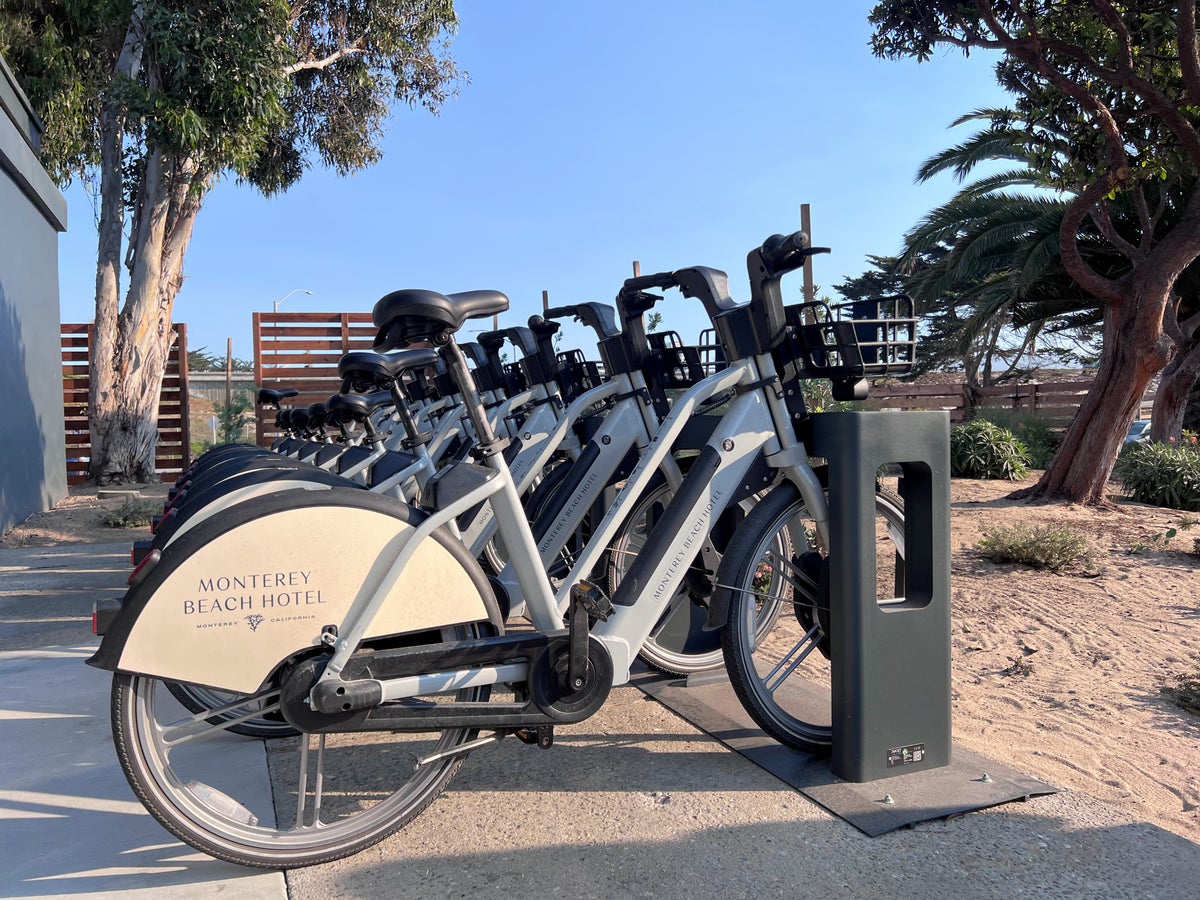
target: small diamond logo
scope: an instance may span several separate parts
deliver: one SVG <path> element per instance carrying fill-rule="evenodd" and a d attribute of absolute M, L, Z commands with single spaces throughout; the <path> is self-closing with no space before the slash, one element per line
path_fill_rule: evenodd
<path fill-rule="evenodd" d="M 264 616 L 257 614 L 253 614 L 245 617 L 252 631 L 256 631 L 258 626 L 264 621 Z"/>

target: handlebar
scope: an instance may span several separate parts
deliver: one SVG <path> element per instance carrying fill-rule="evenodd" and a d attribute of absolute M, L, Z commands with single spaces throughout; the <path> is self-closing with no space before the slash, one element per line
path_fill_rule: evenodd
<path fill-rule="evenodd" d="M 624 289 L 630 291 L 640 291 L 650 288 L 657 288 L 664 289 L 673 287 L 677 285 L 675 273 L 670 272 L 631 277 L 625 280 L 623 284 Z"/>
<path fill-rule="evenodd" d="M 775 234 L 767 238 L 757 252 L 772 274 L 779 275 L 799 268 L 810 255 L 830 252 L 830 248 L 812 247 L 809 235 L 801 230 L 788 235 Z"/>
<path fill-rule="evenodd" d="M 542 314 L 549 319 L 573 317 L 586 326 L 591 327 L 597 334 L 601 341 L 621 334 L 617 323 L 615 310 L 611 306 L 595 302 L 582 303 L 549 308 Z"/>

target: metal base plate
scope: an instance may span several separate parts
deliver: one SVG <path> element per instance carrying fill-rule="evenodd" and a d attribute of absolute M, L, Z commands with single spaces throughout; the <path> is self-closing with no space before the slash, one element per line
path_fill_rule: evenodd
<path fill-rule="evenodd" d="M 659 702 L 871 837 L 919 822 L 942 819 L 1016 800 L 1054 793 L 1057 789 L 1002 764 L 959 747 L 953 747 L 951 765 L 862 783 L 846 782 L 832 774 L 828 758 L 816 757 L 787 748 L 765 735 L 743 710 L 723 672 L 683 679 L 646 670 L 634 674 L 631 682 Z M 814 694 L 813 702 L 829 709 L 828 693 L 816 686 L 805 687 Z"/>

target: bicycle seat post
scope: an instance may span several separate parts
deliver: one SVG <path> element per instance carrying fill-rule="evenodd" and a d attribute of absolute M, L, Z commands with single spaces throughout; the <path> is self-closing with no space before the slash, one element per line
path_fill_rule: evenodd
<path fill-rule="evenodd" d="M 478 392 L 473 378 L 468 368 L 466 358 L 454 339 L 450 338 L 441 350 L 452 378 L 460 389 L 464 406 L 476 433 L 478 439 L 476 447 L 480 459 L 486 459 L 502 451 L 507 441 L 497 440 Z"/>

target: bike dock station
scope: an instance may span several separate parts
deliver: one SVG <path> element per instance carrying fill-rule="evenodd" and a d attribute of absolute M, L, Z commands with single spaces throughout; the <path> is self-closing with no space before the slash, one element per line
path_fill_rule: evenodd
<path fill-rule="evenodd" d="M 833 740 L 832 771 L 846 781 L 863 782 L 948 765 L 951 757 L 949 559 L 949 421 L 946 412 L 844 412 L 814 415 L 814 450 L 828 461 L 830 508 L 830 558 L 844 561 L 830 568 L 831 674 Z M 905 502 L 902 570 L 888 585 L 885 572 L 877 571 L 875 500 L 877 477 L 884 469 L 900 469 L 899 492 Z M 883 596 L 893 584 L 903 595 Z"/>
<path fill-rule="evenodd" d="M 683 683 L 642 677 L 636 683 L 655 698 L 872 837 L 908 825 L 1053 792 L 1053 788 L 1006 765 L 951 745 L 949 422 L 946 412 L 878 412 L 830 412 L 814 416 L 814 452 L 828 462 L 830 506 L 830 558 L 849 561 L 829 569 L 831 664 L 829 693 L 812 684 L 813 706 L 824 704 L 832 711 L 832 750 L 828 760 L 804 755 L 751 732 L 755 729 L 724 682 L 704 673 Z M 896 477 L 905 508 L 902 560 L 877 559 L 876 487 L 880 475 Z"/>

